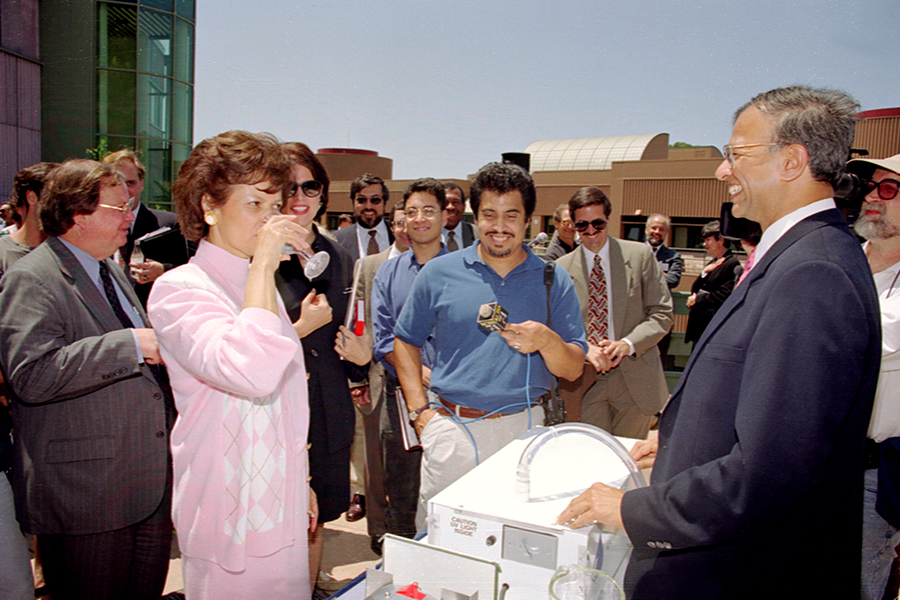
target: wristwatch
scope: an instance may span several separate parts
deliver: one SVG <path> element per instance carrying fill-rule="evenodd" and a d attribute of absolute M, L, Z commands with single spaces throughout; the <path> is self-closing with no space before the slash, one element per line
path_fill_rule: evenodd
<path fill-rule="evenodd" d="M 427 404 L 423 406 L 414 410 L 410 410 L 409 415 L 409 420 L 414 423 L 420 415 L 426 410 L 428 410 L 429 406 Z"/>

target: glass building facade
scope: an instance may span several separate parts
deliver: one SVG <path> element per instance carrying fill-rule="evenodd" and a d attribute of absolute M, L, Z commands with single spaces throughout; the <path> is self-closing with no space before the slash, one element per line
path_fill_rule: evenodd
<path fill-rule="evenodd" d="M 49 82 L 45 68 L 44 91 L 52 94 L 54 102 L 44 110 L 45 154 L 57 160 L 88 154 L 100 155 L 128 147 L 137 150 L 147 170 L 142 201 L 152 206 L 167 209 L 171 208 L 170 189 L 178 168 L 188 155 L 192 147 L 193 110 L 195 0 L 64 0 L 68 15 L 42 13 L 42 46 L 63 63 L 77 61 L 73 69 L 55 69 Z M 68 30 L 77 15 L 89 16 L 94 28 L 89 34 L 85 29 L 76 34 Z M 82 64 L 90 56 L 90 66 Z"/>

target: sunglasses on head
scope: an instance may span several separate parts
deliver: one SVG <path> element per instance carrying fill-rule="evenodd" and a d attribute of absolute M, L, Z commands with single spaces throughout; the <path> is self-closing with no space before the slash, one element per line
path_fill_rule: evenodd
<path fill-rule="evenodd" d="M 582 233 L 587 231 L 589 226 L 591 226 L 597 231 L 604 231 L 609 222 L 601 219 L 596 219 L 590 222 L 586 221 L 579 221 L 574 223 L 574 227 L 577 232 Z"/>

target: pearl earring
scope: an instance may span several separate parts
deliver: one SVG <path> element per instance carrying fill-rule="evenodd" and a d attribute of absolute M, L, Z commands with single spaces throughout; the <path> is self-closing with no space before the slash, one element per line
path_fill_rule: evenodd
<path fill-rule="evenodd" d="M 204 216 L 204 222 L 210 226 L 215 226 L 217 223 L 217 218 L 214 213 L 210 212 L 206 212 Z"/>

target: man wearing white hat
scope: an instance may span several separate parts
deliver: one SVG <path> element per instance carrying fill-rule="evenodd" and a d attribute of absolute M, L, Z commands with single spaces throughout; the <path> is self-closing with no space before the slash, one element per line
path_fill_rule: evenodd
<path fill-rule="evenodd" d="M 867 435 L 863 525 L 862 598 L 881 600 L 900 538 L 900 479 L 897 475 L 900 471 L 900 280 L 900 199 L 897 192 L 900 187 L 900 155 L 878 160 L 852 160 L 847 170 L 860 176 L 865 184 L 866 194 L 854 230 L 867 241 L 864 247 L 878 292 L 882 331 L 882 360 L 873 410 Z"/>

